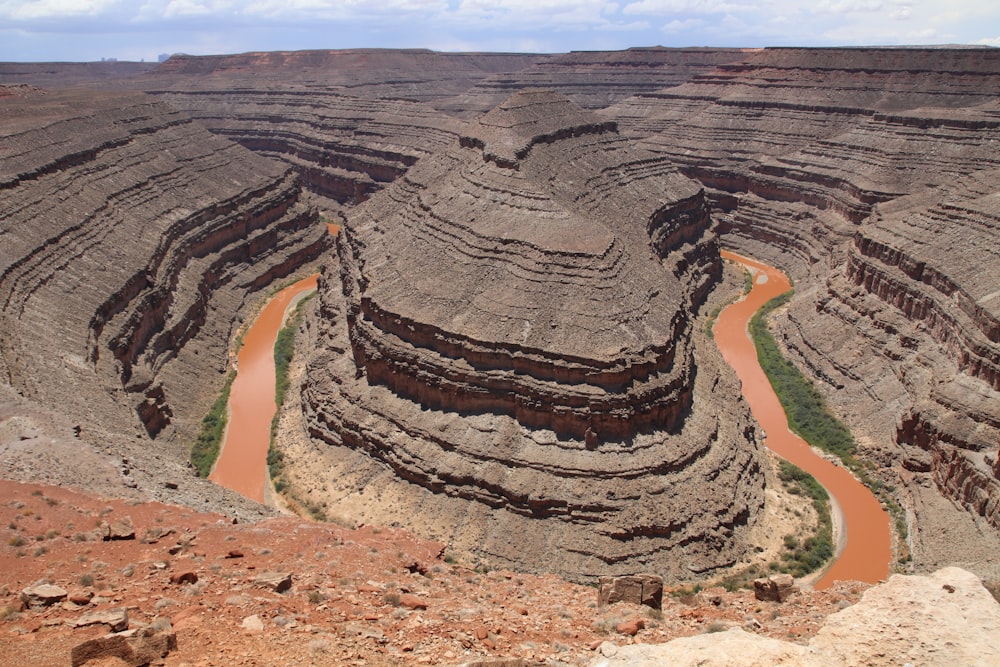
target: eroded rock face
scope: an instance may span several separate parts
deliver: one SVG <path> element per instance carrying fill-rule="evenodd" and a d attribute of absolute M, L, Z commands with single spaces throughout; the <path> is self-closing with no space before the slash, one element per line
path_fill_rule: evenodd
<path fill-rule="evenodd" d="M 765 49 L 737 65 L 725 64 L 680 86 L 629 99 L 602 112 L 649 149 L 668 156 L 707 188 L 726 243 L 787 269 L 796 280 L 800 295 L 776 319 L 778 335 L 793 357 L 819 382 L 838 413 L 845 416 L 867 456 L 880 464 L 885 483 L 906 485 L 899 498 L 916 514 L 912 542 L 917 561 L 928 567 L 958 561 L 994 578 L 1000 484 L 996 463 L 1000 434 L 1000 312 L 997 271 L 1000 170 L 997 153 L 1000 53 L 973 49 L 842 50 Z M 978 545 L 962 554 L 954 550 L 957 543 Z M 956 513 L 954 502 L 969 513 Z"/>
<path fill-rule="evenodd" d="M 785 665 L 799 667 L 866 665 L 884 666 L 906 664 L 929 667 L 941 664 L 991 664 L 1000 659 L 1000 642 L 996 639 L 1000 625 L 1000 607 L 976 576 L 953 566 L 925 576 L 893 575 L 888 582 L 869 589 L 858 603 L 830 616 L 817 634 L 805 645 L 764 637 L 736 628 L 720 633 L 681 638 L 664 644 L 614 647 L 604 653 L 609 659 L 597 659 L 591 663 L 592 667 L 676 665 L 726 665 L 734 667 L 763 667 L 767 665 Z"/>
<path fill-rule="evenodd" d="M 122 473 L 147 488 L 164 488 L 156 457 L 184 462 L 197 425 L 220 384 L 232 332 L 247 297 L 319 255 L 329 244 L 315 212 L 302 198 L 295 174 L 205 130 L 185 115 L 143 94 L 67 90 L 0 99 L 3 109 L 3 156 L 0 172 L 0 371 L 5 382 L 26 398 L 75 417 L 74 436 L 122 458 Z M 150 438 L 162 438 L 169 446 L 149 446 Z"/>
<path fill-rule="evenodd" d="M 339 275 L 323 274 L 319 349 L 311 362 L 306 396 L 312 435 L 351 452 L 352 465 L 391 469 L 398 484 L 418 495 L 416 513 L 442 513 L 439 523 L 457 544 L 492 560 L 538 570 L 555 570 L 572 577 L 631 572 L 642 564 L 675 577 L 729 564 L 746 548 L 740 536 L 761 505 L 763 480 L 752 430 L 744 412 L 724 421 L 710 411 L 710 393 L 727 385 L 711 362 L 695 371 L 691 317 L 720 272 L 716 237 L 700 189 L 666 163 L 619 137 L 615 124 L 586 113 L 559 95 L 539 91 L 520 93 L 470 125 L 452 147 L 418 163 L 394 185 L 353 212 L 338 245 Z"/>

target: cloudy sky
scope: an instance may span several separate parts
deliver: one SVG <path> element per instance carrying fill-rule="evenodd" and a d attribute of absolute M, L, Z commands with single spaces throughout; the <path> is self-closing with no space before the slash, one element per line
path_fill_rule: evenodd
<path fill-rule="evenodd" d="M 268 50 L 325 49 L 368 47 L 421 47 L 445 51 L 565 52 L 571 50 L 621 49 L 633 46 L 782 46 L 968 44 L 1000 46 L 1000 2 L 994 0 L 0 0 L 0 61 L 150 60 L 169 53 L 210 54 Z"/>

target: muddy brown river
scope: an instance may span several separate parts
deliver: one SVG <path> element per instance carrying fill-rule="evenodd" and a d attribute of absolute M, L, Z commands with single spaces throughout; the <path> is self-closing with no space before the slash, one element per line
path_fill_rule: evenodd
<path fill-rule="evenodd" d="M 316 288 L 318 275 L 313 275 L 283 289 L 267 303 L 247 332 L 237 358 L 237 376 L 232 386 L 229 402 L 229 417 L 223 445 L 214 469 L 209 479 L 263 504 L 270 434 L 270 424 L 276 411 L 274 345 L 288 308 L 298 296 Z"/>
<path fill-rule="evenodd" d="M 788 429 L 786 415 L 766 376 L 758 363 L 755 348 L 747 329 L 748 322 L 756 311 L 769 300 L 791 289 L 787 276 L 775 268 L 724 250 L 723 257 L 756 269 L 753 288 L 746 298 L 727 307 L 720 315 L 714 329 L 714 337 L 726 361 L 734 368 L 742 383 L 742 392 L 756 418 L 765 432 L 767 446 L 778 455 L 812 474 L 826 489 L 833 499 L 834 512 L 839 512 L 840 523 L 839 555 L 814 586 L 818 589 L 826 588 L 837 580 L 854 580 L 875 583 L 888 577 L 891 554 L 891 535 L 888 514 L 871 492 L 844 468 L 816 454 L 803 440 Z"/>

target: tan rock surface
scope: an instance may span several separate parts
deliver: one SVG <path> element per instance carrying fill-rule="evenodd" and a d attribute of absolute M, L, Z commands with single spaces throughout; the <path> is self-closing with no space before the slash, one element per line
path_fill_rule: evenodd
<path fill-rule="evenodd" d="M 764 637 L 734 627 L 722 632 L 678 639 L 661 646 L 637 645 L 615 647 L 591 663 L 591 667 L 640 667 L 656 665 L 718 667 L 845 667 L 849 665 L 935 667 L 942 665 L 981 666 L 1000 664 L 1000 605 L 984 587 L 977 576 L 953 566 L 926 576 L 893 575 L 887 582 L 867 590 L 860 602 L 829 617 L 816 635 L 805 645 Z"/>

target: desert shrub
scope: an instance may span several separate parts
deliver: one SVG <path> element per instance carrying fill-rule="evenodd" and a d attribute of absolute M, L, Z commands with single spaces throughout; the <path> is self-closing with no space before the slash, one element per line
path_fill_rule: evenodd
<path fill-rule="evenodd" d="M 832 520 L 828 504 L 829 497 L 826 491 L 813 476 L 791 463 L 780 460 L 779 478 L 789 490 L 810 498 L 818 518 L 817 528 L 814 534 L 801 540 L 793 535 L 784 536 L 785 549 L 775 569 L 800 577 L 815 571 L 823 566 L 833 555 Z"/>
<path fill-rule="evenodd" d="M 782 355 L 776 341 L 766 326 L 766 319 L 769 314 L 786 303 L 791 297 L 792 292 L 786 292 L 761 307 L 751 320 L 750 329 L 755 345 L 759 361 L 783 407 L 787 416 L 789 428 L 810 444 L 836 456 L 852 471 L 863 472 L 863 467 L 855 457 L 856 445 L 850 432 L 837 417 L 830 412 L 822 396 L 812 383 L 800 373 L 798 369 Z"/>
<path fill-rule="evenodd" d="M 301 299 L 286 324 L 278 333 L 274 347 L 275 379 L 275 399 L 277 408 L 271 424 L 271 440 L 267 456 L 268 471 L 276 492 L 283 493 L 287 491 L 289 486 L 283 475 L 284 454 L 274 445 L 278 423 L 289 384 L 289 369 L 294 353 L 295 336 L 304 316 L 305 306 L 316 293 L 312 293 Z M 319 506 L 303 503 L 299 503 L 306 512 L 316 520 L 325 520 L 325 514 Z"/>
<path fill-rule="evenodd" d="M 228 376 L 221 392 L 207 415 L 203 418 L 199 435 L 191 450 L 190 459 L 200 477 L 207 477 L 218 456 L 227 420 L 227 410 L 230 391 L 236 374 L 233 370 Z"/>

